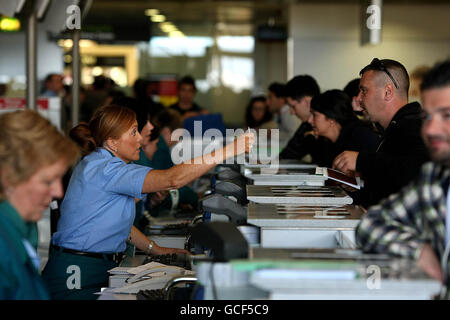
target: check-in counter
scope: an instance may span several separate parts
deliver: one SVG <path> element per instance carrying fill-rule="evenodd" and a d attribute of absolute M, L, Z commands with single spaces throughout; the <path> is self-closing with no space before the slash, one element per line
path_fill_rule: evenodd
<path fill-rule="evenodd" d="M 423 300 L 432 299 L 440 292 L 441 286 L 440 282 L 427 276 L 417 265 L 414 260 L 395 258 L 383 255 L 364 254 L 357 250 L 339 249 L 284 249 L 250 248 L 249 259 L 237 259 L 226 262 L 201 262 L 195 267 L 198 280 L 204 287 L 204 300 L 228 299 L 233 300 L 256 299 L 335 300 Z"/>
<path fill-rule="evenodd" d="M 324 186 L 327 179 L 327 177 L 321 174 L 316 174 L 316 167 L 312 165 L 304 165 L 300 168 L 280 168 L 276 166 L 274 167 L 252 168 L 245 168 L 243 171 L 244 176 L 251 181 L 254 185 L 289 186 Z"/>
<path fill-rule="evenodd" d="M 358 206 L 351 205 L 339 206 L 306 206 L 286 204 L 262 204 L 250 203 L 248 206 L 248 212 L 247 223 L 254 225 L 260 228 L 260 246 L 264 248 L 354 248 L 354 230 L 359 222 L 362 212 Z"/>

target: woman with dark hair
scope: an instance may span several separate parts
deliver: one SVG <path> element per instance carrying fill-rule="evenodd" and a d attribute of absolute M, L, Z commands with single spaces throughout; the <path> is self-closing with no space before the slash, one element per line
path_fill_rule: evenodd
<path fill-rule="evenodd" d="M 336 156 L 345 150 L 362 151 L 375 151 L 380 137 L 365 123 L 359 120 L 355 114 L 352 107 L 350 98 L 343 91 L 335 89 L 327 91 L 315 97 L 311 100 L 311 115 L 308 121 L 312 126 L 315 134 L 326 138 L 332 142 L 330 150 L 327 150 L 327 166 L 331 167 L 333 161 Z"/>
<path fill-rule="evenodd" d="M 362 112 L 363 110 L 360 105 L 357 99 L 357 98 L 359 94 L 360 88 L 359 89 L 360 78 L 356 78 L 352 80 L 344 87 L 343 91 L 348 95 L 348 96 L 351 100 L 351 102 L 353 110 L 359 119 L 363 120 L 364 116 Z"/>
<path fill-rule="evenodd" d="M 133 225 L 135 214 L 135 201 L 141 199 L 148 193 L 178 188 L 201 176 L 226 159 L 249 150 L 254 141 L 254 135 L 250 133 L 241 135 L 233 142 L 219 150 L 195 159 L 192 164 L 183 163 L 166 170 L 158 170 L 130 163 L 139 159 L 142 138 L 139 132 L 135 112 L 128 108 L 114 105 L 98 108 L 88 124 L 78 124 L 91 132 L 85 138 L 92 137 L 95 144 L 81 143 L 80 147 L 85 145 L 88 149 L 83 151 L 84 157 L 74 169 L 67 191 L 61 206 L 61 217 L 58 222 L 57 232 L 53 235 L 51 253 L 43 274 L 53 299 L 96 299 L 94 293 L 99 292 L 101 288 L 108 285 L 108 270 L 117 266 L 128 242 L 148 254 L 188 253 L 185 250 L 161 247 L 148 238 Z"/>
<path fill-rule="evenodd" d="M 245 124 L 247 128 L 258 129 L 273 129 L 277 128 L 276 123 L 272 120 L 273 116 L 271 112 L 269 111 L 268 106 L 266 102 L 266 98 L 263 96 L 256 96 L 251 99 L 246 109 L 245 118 Z"/>

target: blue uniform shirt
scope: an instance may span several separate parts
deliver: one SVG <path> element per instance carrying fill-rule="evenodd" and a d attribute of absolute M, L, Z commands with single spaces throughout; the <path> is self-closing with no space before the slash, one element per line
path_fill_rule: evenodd
<path fill-rule="evenodd" d="M 85 157 L 76 167 L 71 177 L 67 191 L 61 206 L 61 216 L 58 222 L 57 232 L 53 236 L 53 244 L 63 247 L 80 251 L 106 253 L 123 252 L 126 248 L 126 240 L 131 230 L 135 214 L 135 197 L 141 199 L 146 195 L 142 193 L 143 184 L 147 174 L 151 168 L 125 162 L 109 153 L 106 149 L 100 148 Z"/>

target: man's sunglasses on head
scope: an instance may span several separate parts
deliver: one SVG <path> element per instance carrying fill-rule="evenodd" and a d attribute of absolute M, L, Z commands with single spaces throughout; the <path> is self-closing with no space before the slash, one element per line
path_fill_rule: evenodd
<path fill-rule="evenodd" d="M 361 76 L 365 71 L 372 70 L 376 70 L 384 72 L 387 74 L 393 83 L 396 89 L 399 89 L 399 87 L 397 83 L 392 75 L 388 70 L 381 60 L 377 58 L 374 58 L 370 64 L 363 69 L 360 73 Z"/>

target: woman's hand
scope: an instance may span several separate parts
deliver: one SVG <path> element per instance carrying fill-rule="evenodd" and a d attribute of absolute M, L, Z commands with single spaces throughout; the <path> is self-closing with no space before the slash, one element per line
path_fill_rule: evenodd
<path fill-rule="evenodd" d="M 181 254 L 187 254 L 191 255 L 192 254 L 188 251 L 184 249 L 174 248 L 161 247 L 154 243 L 154 245 L 150 253 L 153 255 L 157 255 L 174 254 L 172 253 Z"/>

